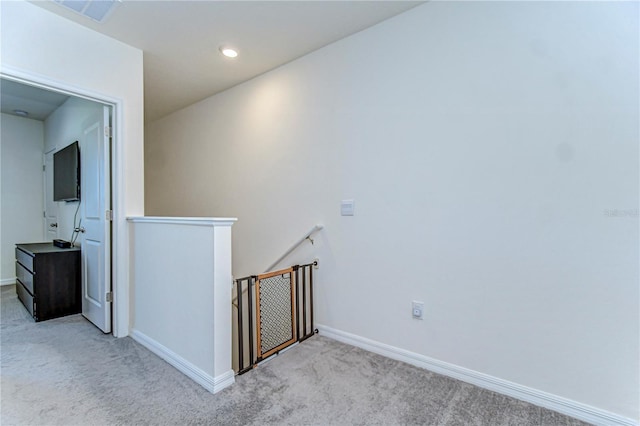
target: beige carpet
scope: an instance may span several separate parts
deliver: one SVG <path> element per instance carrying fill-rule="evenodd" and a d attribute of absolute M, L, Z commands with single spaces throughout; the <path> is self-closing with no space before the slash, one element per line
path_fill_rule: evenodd
<path fill-rule="evenodd" d="M 79 315 L 37 323 L 33 322 L 15 296 L 15 287 L 8 286 L 1 289 L 0 334 L 1 371 L 0 420 L 1 425 L 246 425 L 376 425 L 584 425 L 578 421 L 551 411 L 392 360 L 319 336 L 315 336 L 237 379 L 237 383 L 214 396 L 129 338 L 116 339 L 102 333 Z"/>

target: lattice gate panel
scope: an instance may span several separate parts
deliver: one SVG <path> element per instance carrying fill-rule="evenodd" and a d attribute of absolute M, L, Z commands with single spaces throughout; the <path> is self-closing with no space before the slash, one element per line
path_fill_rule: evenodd
<path fill-rule="evenodd" d="M 313 268 L 318 264 L 314 263 L 292 266 L 291 268 L 263 274 L 259 276 L 251 276 L 235 280 L 233 291 L 235 295 L 232 301 L 236 313 L 232 331 L 235 337 L 232 350 L 234 354 L 234 369 L 240 375 L 254 368 L 259 362 L 297 342 L 301 342 L 318 332 L 314 327 L 313 308 Z"/>
<path fill-rule="evenodd" d="M 257 324 L 259 329 L 257 334 L 258 342 L 258 359 L 262 359 L 296 342 L 297 338 L 296 334 L 295 299 L 295 287 L 294 268 L 282 270 L 259 275 L 256 281 Z"/>

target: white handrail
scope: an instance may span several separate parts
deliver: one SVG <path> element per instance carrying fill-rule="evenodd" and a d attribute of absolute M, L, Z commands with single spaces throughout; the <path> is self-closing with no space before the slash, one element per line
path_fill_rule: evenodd
<path fill-rule="evenodd" d="M 264 272 L 269 272 L 301 244 L 308 239 L 313 245 L 313 241 L 310 237 L 316 232 L 323 229 L 323 225 L 317 224 L 310 230 L 306 233 L 304 237 L 303 237 L 292 245 L 287 251 L 268 267 Z"/>

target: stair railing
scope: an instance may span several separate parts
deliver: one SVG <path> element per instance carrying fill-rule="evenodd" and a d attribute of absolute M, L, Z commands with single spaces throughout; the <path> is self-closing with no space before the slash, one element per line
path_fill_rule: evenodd
<path fill-rule="evenodd" d="M 314 245 L 313 234 L 323 229 L 323 225 L 317 224 L 294 243 L 260 275 L 254 275 L 234 280 L 232 284 L 232 304 L 235 310 L 232 334 L 234 335 L 234 369 L 239 375 L 253 368 L 257 363 L 292 344 L 300 342 L 312 336 L 315 332 L 313 317 L 313 269 L 318 267 L 317 259 L 307 265 L 296 265 L 287 270 L 271 273 L 273 269 L 303 243 L 307 240 Z M 292 286 L 290 290 L 291 300 L 291 338 L 268 350 L 262 344 L 261 328 L 265 322 L 261 320 L 260 292 L 261 284 L 265 277 L 287 273 Z"/>
<path fill-rule="evenodd" d="M 300 239 L 293 244 L 291 246 L 289 249 L 268 267 L 266 268 L 265 273 L 273 270 L 273 268 L 279 264 L 283 260 L 292 252 L 306 240 L 309 240 L 314 245 L 314 241 L 311 237 L 314 233 L 323 229 L 323 225 L 317 224 L 312 228 Z"/>
<path fill-rule="evenodd" d="M 305 241 L 308 240 L 313 246 L 314 241 L 311 237 L 313 234 L 323 229 L 325 227 L 321 224 L 317 224 L 312 228 L 301 238 L 293 244 L 291 245 L 289 249 L 267 268 L 265 269 L 265 273 L 269 272 L 297 248 Z M 247 292 L 246 288 L 239 293 L 238 293 L 234 289 L 233 293 L 235 293 L 232 299 L 232 305 L 237 308 L 238 294 L 243 294 Z M 233 280 L 232 287 L 235 286 L 237 280 Z"/>

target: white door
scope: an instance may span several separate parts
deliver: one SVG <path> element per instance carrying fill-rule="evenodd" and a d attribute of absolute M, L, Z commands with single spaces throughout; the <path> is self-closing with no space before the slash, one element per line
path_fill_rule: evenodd
<path fill-rule="evenodd" d="M 104 106 L 98 115 L 85 122 L 81 150 L 81 190 L 82 222 L 80 226 L 82 233 L 82 314 L 105 333 L 111 332 L 111 316 L 112 312 L 111 291 L 111 217 L 107 218 L 107 210 L 111 209 L 110 174 L 110 154 L 109 107 Z"/>
<path fill-rule="evenodd" d="M 58 203 L 53 200 L 53 155 L 56 150 L 52 150 L 44 155 L 44 166 L 43 170 L 44 178 L 44 225 L 45 241 L 51 241 L 58 238 Z"/>

